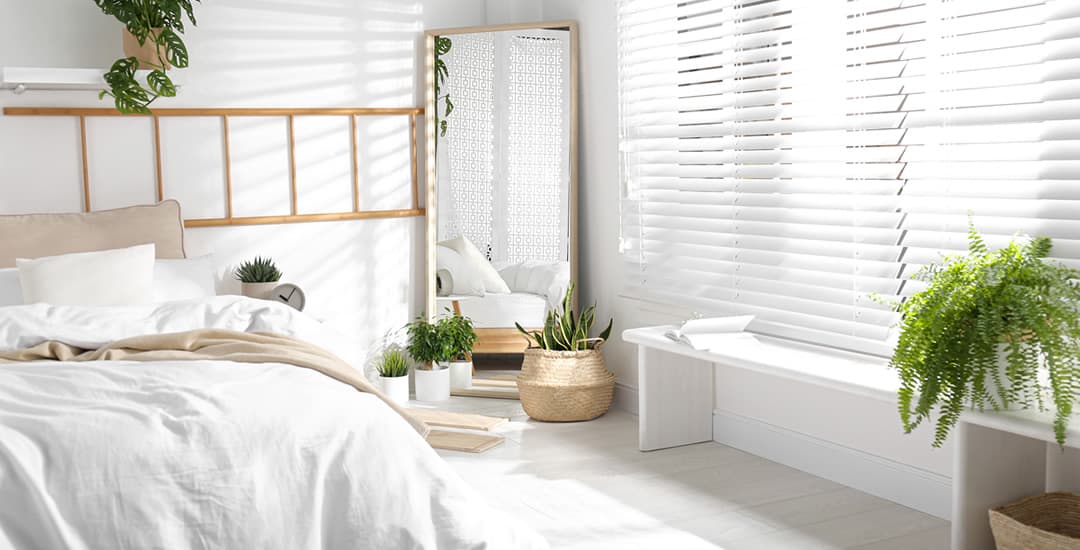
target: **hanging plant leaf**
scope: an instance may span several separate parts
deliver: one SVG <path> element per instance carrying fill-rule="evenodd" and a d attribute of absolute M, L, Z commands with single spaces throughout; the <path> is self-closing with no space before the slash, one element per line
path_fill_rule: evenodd
<path fill-rule="evenodd" d="M 178 35 L 168 28 L 163 28 L 159 33 L 157 39 L 158 44 L 165 47 L 165 52 L 166 58 L 171 65 L 177 68 L 186 68 L 189 63 L 188 53 L 185 44 Z"/>
<path fill-rule="evenodd" d="M 435 63 L 436 86 L 440 86 L 445 80 L 449 75 L 448 69 L 446 64 L 444 60 L 438 59 Z"/>
<path fill-rule="evenodd" d="M 150 72 L 147 78 L 148 87 L 156 94 L 165 97 L 174 97 L 176 94 L 176 89 L 170 78 L 161 70 L 155 70 Z"/>
<path fill-rule="evenodd" d="M 436 37 L 435 44 L 435 49 L 436 55 L 440 56 L 445 55 L 451 50 L 452 44 L 452 40 L 448 37 L 440 36 Z"/>

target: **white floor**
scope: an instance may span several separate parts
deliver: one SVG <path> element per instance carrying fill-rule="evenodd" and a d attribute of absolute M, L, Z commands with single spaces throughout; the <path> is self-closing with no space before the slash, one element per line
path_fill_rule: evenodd
<path fill-rule="evenodd" d="M 948 548 L 948 522 L 716 443 L 707 443 L 646 453 L 637 451 L 637 417 L 618 410 L 589 423 L 549 424 L 529 420 L 516 401 L 456 397 L 436 408 L 510 417 L 512 422 L 496 431 L 507 438 L 501 446 L 482 454 L 440 452 L 455 469 L 498 507 L 525 521 L 546 536 L 554 549 L 787 549 L 919 550 Z"/>

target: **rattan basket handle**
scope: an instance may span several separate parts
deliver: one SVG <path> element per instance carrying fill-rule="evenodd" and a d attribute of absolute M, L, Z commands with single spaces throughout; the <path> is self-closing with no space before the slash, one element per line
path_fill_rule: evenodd
<path fill-rule="evenodd" d="M 598 350 L 600 349 L 602 345 L 606 342 L 606 339 L 599 337 L 595 337 L 591 338 L 587 338 L 578 341 L 586 343 L 586 349 L 589 349 L 588 344 L 592 342 L 598 342 L 593 349 Z"/>
<path fill-rule="evenodd" d="M 586 349 L 591 349 L 587 347 L 589 342 L 599 342 L 592 349 L 599 350 L 606 341 L 606 339 L 599 337 L 593 337 L 579 340 L 577 341 L 586 343 Z M 529 338 L 527 349 L 545 349 L 535 344 L 531 338 Z"/>

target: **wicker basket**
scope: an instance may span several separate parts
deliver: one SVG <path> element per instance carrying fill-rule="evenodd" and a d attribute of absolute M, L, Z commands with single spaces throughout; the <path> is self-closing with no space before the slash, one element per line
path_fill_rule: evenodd
<path fill-rule="evenodd" d="M 1054 492 L 1027 498 L 1015 503 L 992 509 L 989 513 L 991 526 L 997 550 L 1080 550 L 1080 495 L 1061 492 Z"/>
<path fill-rule="evenodd" d="M 605 414 L 610 407 L 614 395 L 615 375 L 606 369 L 602 353 L 597 345 L 595 349 L 579 351 L 551 351 L 534 348 L 525 349 L 521 373 L 517 380 L 521 403 L 526 413 L 533 419 L 551 422 L 567 422 L 591 420 Z"/>

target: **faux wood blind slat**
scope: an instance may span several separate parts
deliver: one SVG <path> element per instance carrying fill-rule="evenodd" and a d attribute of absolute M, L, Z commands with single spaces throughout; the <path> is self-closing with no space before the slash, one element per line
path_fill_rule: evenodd
<path fill-rule="evenodd" d="M 759 331 L 876 353 L 887 353 L 893 313 L 870 298 L 872 293 L 905 297 L 920 288 L 908 276 L 944 253 L 964 250 L 968 211 L 991 244 L 1002 245 L 1019 232 L 1054 237 L 1054 257 L 1080 268 L 1080 2 L 1065 0 L 762 0 L 619 0 L 620 146 L 624 185 L 622 243 L 628 294 L 689 306 L 703 313 L 754 313 Z"/>

